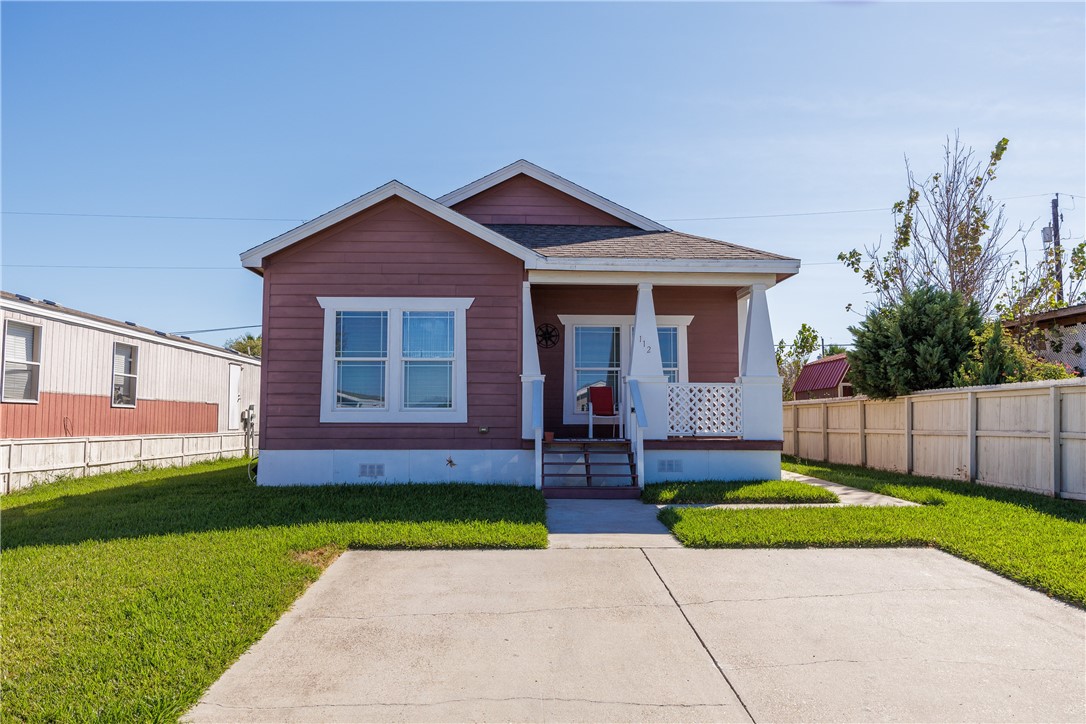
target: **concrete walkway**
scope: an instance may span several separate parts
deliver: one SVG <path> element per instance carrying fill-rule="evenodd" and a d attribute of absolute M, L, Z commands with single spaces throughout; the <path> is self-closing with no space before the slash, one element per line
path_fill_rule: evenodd
<path fill-rule="evenodd" d="M 584 548 L 681 548 L 680 544 L 656 517 L 662 505 L 647 505 L 635 500 L 580 500 L 559 499 L 547 501 L 547 520 L 549 547 L 557 549 Z M 915 506 L 915 503 L 846 486 L 811 477 L 784 471 L 781 478 L 822 487 L 836 494 L 840 498 L 840 503 L 796 504 L 701 504 L 680 505 L 675 507 L 740 508 L 828 507 L 857 506 Z"/>
<path fill-rule="evenodd" d="M 929 549 L 825 550 L 706 550 L 638 548 L 601 550 L 492 551 L 354 551 L 343 554 L 274 627 L 209 689 L 185 719 L 196 722 L 549 721 L 873 722 L 878 721 L 1082 721 L 1086 712 L 1086 614 L 943 553 Z"/>

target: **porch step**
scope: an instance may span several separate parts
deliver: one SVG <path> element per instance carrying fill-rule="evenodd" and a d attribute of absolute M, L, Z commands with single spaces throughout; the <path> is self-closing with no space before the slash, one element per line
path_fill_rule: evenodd
<path fill-rule="evenodd" d="M 636 486 L 597 486 L 593 487 L 577 486 L 543 486 L 542 491 L 545 499 L 635 499 L 640 497 L 641 490 Z"/>
<path fill-rule="evenodd" d="M 639 492 L 635 457 L 628 440 L 557 440 L 543 444 L 543 486 L 545 497 L 586 497 L 583 492 L 589 490 L 609 491 L 602 497 L 637 497 Z M 573 481 L 584 480 L 580 486 Z M 583 491 L 573 494 L 569 491 Z"/>

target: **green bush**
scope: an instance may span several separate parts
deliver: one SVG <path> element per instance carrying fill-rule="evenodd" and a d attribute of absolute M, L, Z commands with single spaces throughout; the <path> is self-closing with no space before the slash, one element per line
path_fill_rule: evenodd
<path fill-rule="evenodd" d="M 965 304 L 958 293 L 949 293 L 926 285 L 904 293 L 899 303 L 872 310 L 859 326 L 850 327 L 856 346 L 848 354 L 851 381 L 856 392 L 875 399 L 886 399 L 908 394 L 916 390 L 935 389 L 953 386 L 956 376 L 974 348 L 973 334 L 982 330 L 982 320 L 976 303 Z"/>

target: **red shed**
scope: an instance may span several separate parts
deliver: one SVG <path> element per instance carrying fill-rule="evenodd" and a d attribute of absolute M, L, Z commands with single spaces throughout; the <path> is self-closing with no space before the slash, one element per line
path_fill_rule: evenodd
<path fill-rule="evenodd" d="M 801 400 L 853 396 L 852 385 L 846 380 L 849 369 L 846 353 L 840 353 L 822 358 L 806 364 L 801 371 L 793 388 L 794 399 Z"/>

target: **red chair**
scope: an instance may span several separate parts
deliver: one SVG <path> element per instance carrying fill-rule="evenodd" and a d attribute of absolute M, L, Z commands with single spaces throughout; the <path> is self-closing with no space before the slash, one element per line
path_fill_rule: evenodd
<path fill-rule="evenodd" d="M 588 430 L 589 438 L 593 438 L 593 424 L 595 418 L 610 419 L 616 431 L 621 424 L 621 417 L 616 408 L 612 389 L 608 386 L 594 386 L 588 388 Z"/>

